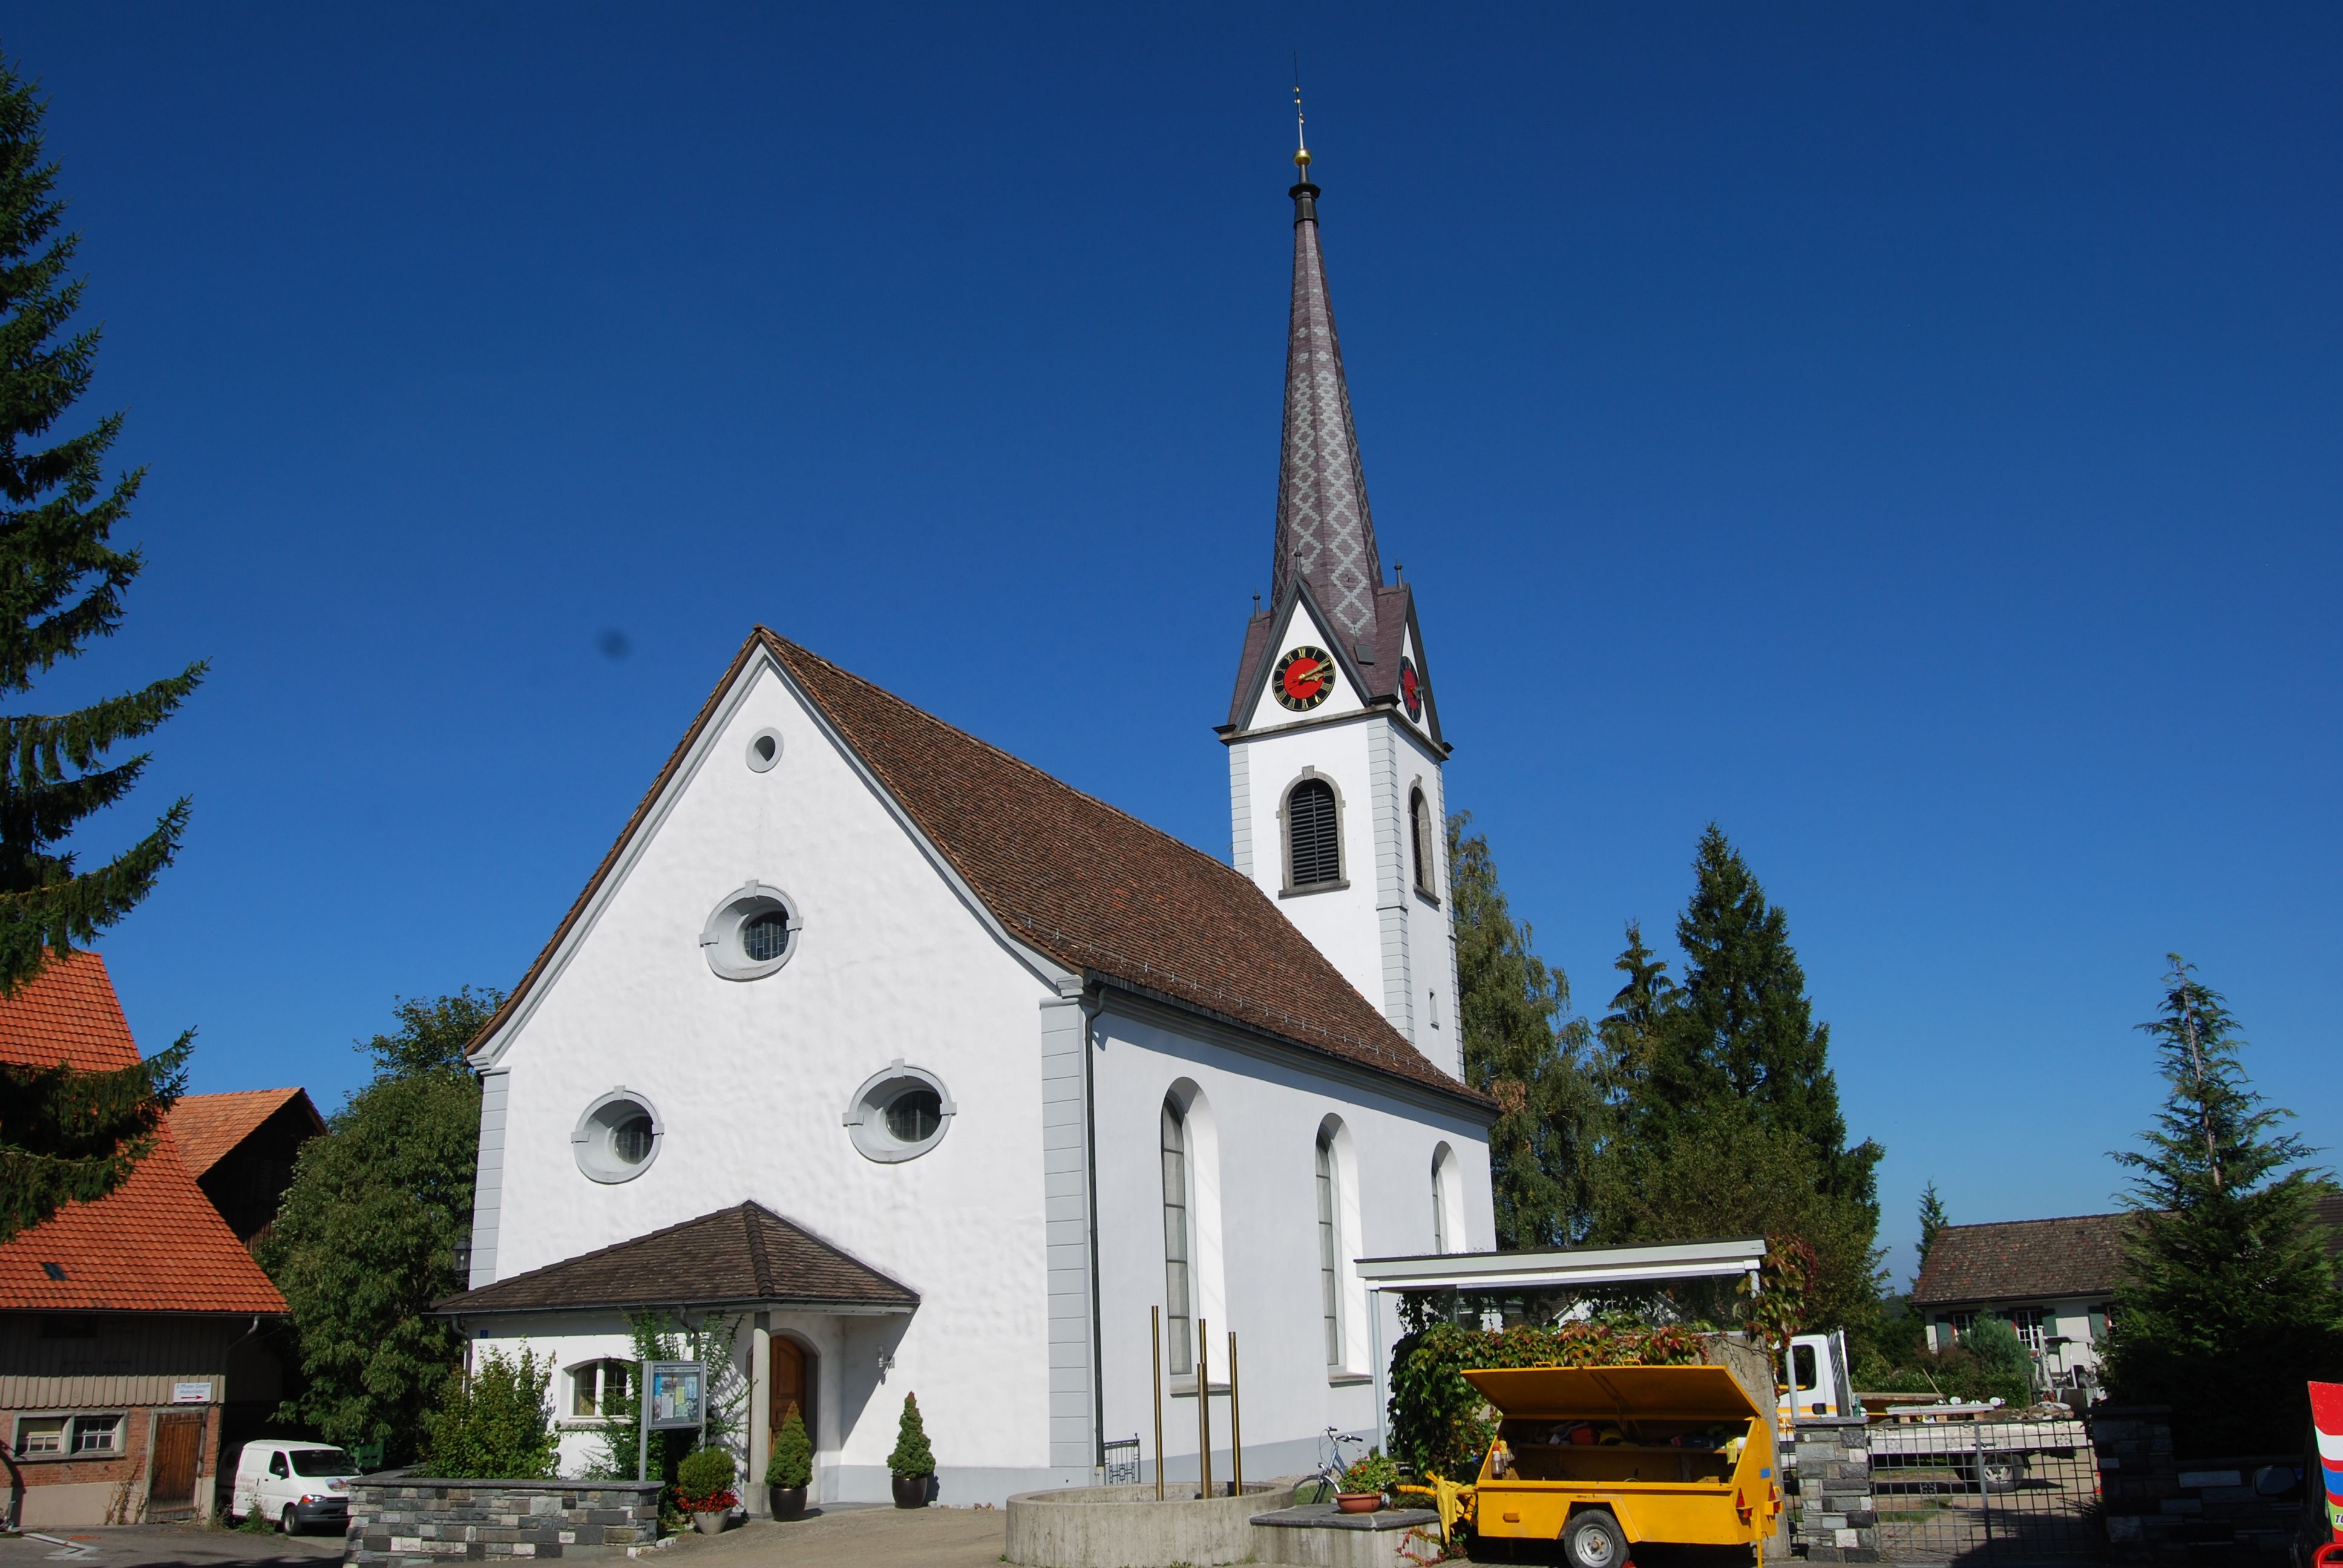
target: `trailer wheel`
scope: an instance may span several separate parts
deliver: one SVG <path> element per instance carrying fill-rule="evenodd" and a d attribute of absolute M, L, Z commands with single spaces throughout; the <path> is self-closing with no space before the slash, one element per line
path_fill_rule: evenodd
<path fill-rule="evenodd" d="M 2026 1469 L 2026 1456 L 2021 1452 L 1997 1452 L 1985 1454 L 1981 1468 L 1983 1490 L 1989 1493 L 2005 1493 L 2016 1490 Z"/>
<path fill-rule="evenodd" d="M 1566 1559 L 1572 1568 L 1619 1568 L 1627 1559 L 1627 1546 L 1622 1531 L 1612 1513 L 1602 1509 L 1589 1509 L 1574 1515 L 1565 1525 L 1563 1539 Z"/>

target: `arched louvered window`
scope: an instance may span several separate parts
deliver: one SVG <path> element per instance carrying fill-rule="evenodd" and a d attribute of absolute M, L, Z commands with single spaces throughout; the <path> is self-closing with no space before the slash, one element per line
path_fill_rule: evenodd
<path fill-rule="evenodd" d="M 1316 1175 L 1322 1300 L 1326 1362 L 1331 1367 L 1341 1367 L 1342 1361 L 1342 1332 L 1341 1318 L 1339 1195 L 1336 1184 L 1335 1161 L 1331 1132 L 1322 1128 L 1316 1141 Z"/>
<path fill-rule="evenodd" d="M 1167 1097 L 1161 1112 L 1160 1136 L 1166 1286 L 1166 1327 L 1171 1370 L 1174 1376 L 1192 1374 L 1193 1368 L 1192 1342 L 1192 1294 L 1185 1118 L 1176 1101 Z"/>
<path fill-rule="evenodd" d="M 1337 799 L 1332 784 L 1323 779 L 1306 778 L 1293 787 L 1287 798 L 1285 813 L 1289 852 L 1289 887 L 1297 890 L 1341 883 L 1342 878 Z"/>
<path fill-rule="evenodd" d="M 1412 791 L 1410 805 L 1414 884 L 1417 890 L 1430 897 L 1437 897 L 1434 875 L 1433 819 L 1427 798 L 1420 788 Z"/>

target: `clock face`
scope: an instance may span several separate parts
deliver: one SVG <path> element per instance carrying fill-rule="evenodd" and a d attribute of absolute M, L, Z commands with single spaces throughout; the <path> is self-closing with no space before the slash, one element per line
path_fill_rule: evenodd
<path fill-rule="evenodd" d="M 1334 689 L 1334 668 L 1331 656 L 1321 648 L 1304 645 L 1287 653 L 1275 667 L 1272 684 L 1277 701 L 1291 711 L 1307 711 L 1322 704 Z"/>
<path fill-rule="evenodd" d="M 1422 718 L 1423 692 L 1420 676 L 1412 660 L 1403 656 L 1400 668 L 1399 691 L 1407 715 L 1411 721 L 1420 722 Z"/>

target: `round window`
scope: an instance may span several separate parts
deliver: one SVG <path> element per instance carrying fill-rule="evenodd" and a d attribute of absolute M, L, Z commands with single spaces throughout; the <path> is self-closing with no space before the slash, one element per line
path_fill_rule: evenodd
<path fill-rule="evenodd" d="M 907 1066 L 900 1060 L 863 1082 L 842 1118 L 859 1151 L 876 1162 L 901 1162 L 923 1154 L 941 1141 L 957 1110 L 939 1079 L 924 1070 Z"/>
<path fill-rule="evenodd" d="M 699 941 L 713 972 L 723 979 L 741 980 L 759 979 L 779 970 L 792 955 L 801 924 L 790 902 L 779 890 L 752 882 L 737 890 L 715 910 L 704 927 Z"/>
<path fill-rule="evenodd" d="M 760 772 L 768 771 L 775 766 L 781 753 L 781 737 L 777 730 L 767 729 L 756 733 L 749 741 L 746 759 L 748 765 L 753 771 Z"/>
<path fill-rule="evenodd" d="M 654 1108 L 639 1092 L 620 1088 L 605 1094 L 589 1104 L 572 1131 L 573 1154 L 582 1173 L 596 1181 L 608 1184 L 630 1181 L 653 1164 L 663 1139 L 663 1127 Z"/>

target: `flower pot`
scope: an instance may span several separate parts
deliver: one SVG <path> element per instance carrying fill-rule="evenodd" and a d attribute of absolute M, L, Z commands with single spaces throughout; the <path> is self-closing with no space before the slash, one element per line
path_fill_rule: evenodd
<path fill-rule="evenodd" d="M 730 1519 L 730 1510 L 696 1511 L 692 1515 L 695 1527 L 699 1533 L 711 1535 L 723 1533 L 729 1526 Z"/>
<path fill-rule="evenodd" d="M 1377 1493 L 1338 1493 L 1335 1499 L 1339 1511 L 1348 1513 L 1366 1513 L 1377 1511 L 1382 1505 L 1382 1495 Z"/>
<path fill-rule="evenodd" d="M 808 1488 L 804 1485 L 791 1486 L 770 1484 L 769 1488 L 769 1505 L 771 1515 L 776 1519 L 791 1519 L 802 1514 L 806 1503 Z"/>
<path fill-rule="evenodd" d="M 893 1498 L 896 1507 L 908 1509 L 925 1507 L 929 1503 L 933 1483 L 932 1475 L 908 1475 L 895 1474 L 891 1478 Z"/>

